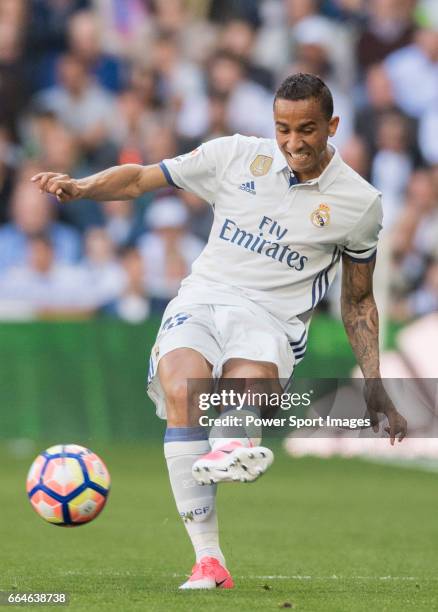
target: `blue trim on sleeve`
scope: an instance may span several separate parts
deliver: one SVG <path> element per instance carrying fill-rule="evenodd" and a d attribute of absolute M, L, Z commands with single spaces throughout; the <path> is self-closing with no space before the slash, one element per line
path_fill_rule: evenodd
<path fill-rule="evenodd" d="M 173 180 L 171 175 L 167 167 L 164 163 L 165 162 L 161 162 L 160 161 L 159 166 L 163 172 L 168 183 L 170 185 L 178 189 L 181 189 Z"/>
<path fill-rule="evenodd" d="M 377 253 L 377 248 L 371 255 L 365 258 L 359 259 L 361 258 L 356 258 L 350 255 L 344 251 L 344 255 L 350 260 L 355 263 L 367 263 L 374 259 L 375 258 Z"/>
<path fill-rule="evenodd" d="M 369 251 L 369 248 L 360 250 L 356 250 L 350 249 L 346 247 L 344 248 L 344 252 L 346 252 L 356 254 L 361 254 L 366 252 Z"/>

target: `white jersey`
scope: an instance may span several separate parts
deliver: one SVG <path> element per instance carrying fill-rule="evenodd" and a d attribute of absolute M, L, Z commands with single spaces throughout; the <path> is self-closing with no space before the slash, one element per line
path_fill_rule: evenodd
<path fill-rule="evenodd" d="M 209 304 L 233 304 L 241 297 L 245 302 L 249 299 L 283 321 L 288 321 L 300 315 L 309 315 L 325 295 L 334 277 L 342 252 L 357 262 L 365 262 L 374 257 L 382 219 L 381 194 L 343 162 L 336 149 L 330 162 L 318 178 L 302 183 L 297 182 L 275 140 L 236 135 L 207 142 L 191 153 L 163 161 L 160 165 L 169 183 L 194 193 L 209 202 L 214 210 L 214 221 L 207 245 L 192 266 L 192 273 L 183 281 L 179 294 L 190 302 Z"/>

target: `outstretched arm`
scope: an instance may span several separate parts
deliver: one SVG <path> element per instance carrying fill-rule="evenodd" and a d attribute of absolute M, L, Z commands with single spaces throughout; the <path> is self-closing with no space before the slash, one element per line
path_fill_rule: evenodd
<path fill-rule="evenodd" d="M 83 198 L 97 200 L 127 200 L 136 198 L 145 192 L 154 190 L 168 185 L 166 178 L 159 165 L 142 166 L 135 164 L 126 164 L 120 166 L 116 166 L 85 178 L 75 179 L 66 174 L 50 172 L 43 172 L 33 176 L 31 180 L 36 183 L 40 190 L 55 195 L 59 201 L 64 202 Z"/>
<path fill-rule="evenodd" d="M 406 420 L 398 412 L 384 389 L 381 379 L 379 359 L 379 326 L 378 313 L 374 297 L 372 280 L 375 263 L 374 258 L 371 262 L 356 263 L 344 254 L 343 263 L 341 306 L 342 318 L 347 335 L 365 379 L 365 397 L 374 431 L 378 431 L 378 412 L 383 413 L 387 416 L 389 424 L 385 429 L 390 435 L 392 445 L 397 435 L 400 442 L 405 437 L 407 430 Z"/>

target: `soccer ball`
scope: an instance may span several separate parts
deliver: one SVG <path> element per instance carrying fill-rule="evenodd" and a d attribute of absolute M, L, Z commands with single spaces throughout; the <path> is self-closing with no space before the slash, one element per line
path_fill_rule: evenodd
<path fill-rule="evenodd" d="M 32 464 L 27 477 L 27 491 L 30 502 L 37 513 L 48 522 L 60 526 L 78 526 L 91 521 L 99 515 L 105 505 L 110 487 L 110 478 L 107 468 L 101 459 L 90 450 L 78 445 L 69 444 L 53 446 L 42 452 Z"/>

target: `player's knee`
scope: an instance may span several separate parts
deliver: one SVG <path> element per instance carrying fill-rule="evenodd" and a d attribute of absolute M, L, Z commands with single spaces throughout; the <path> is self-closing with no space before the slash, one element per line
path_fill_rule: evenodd
<path fill-rule="evenodd" d="M 165 396 L 166 404 L 176 408 L 186 409 L 188 405 L 188 388 L 187 381 L 183 379 L 168 381 L 163 387 L 164 392 Z"/>
<path fill-rule="evenodd" d="M 198 411 L 197 407 L 199 402 L 198 398 L 200 393 L 209 391 L 211 384 L 211 368 L 203 357 L 198 353 L 190 349 L 179 349 L 166 354 L 160 361 L 158 369 L 158 374 L 165 399 L 168 423 L 172 427 L 194 426 L 198 425 L 197 418 Z"/>
<path fill-rule="evenodd" d="M 257 374 L 254 378 L 277 379 L 278 377 L 278 367 L 274 363 L 262 363 L 258 364 L 256 368 Z"/>
<path fill-rule="evenodd" d="M 268 362 L 254 361 L 239 359 L 230 359 L 225 364 L 223 370 L 223 376 L 227 378 L 248 378 L 273 379 L 278 378 L 278 369 L 276 364 Z"/>
<path fill-rule="evenodd" d="M 195 407 L 195 401 L 193 392 L 188 391 L 190 386 L 184 378 L 178 380 L 170 381 L 164 388 L 168 426 L 173 427 L 181 427 L 198 426 L 199 424 Z"/>

